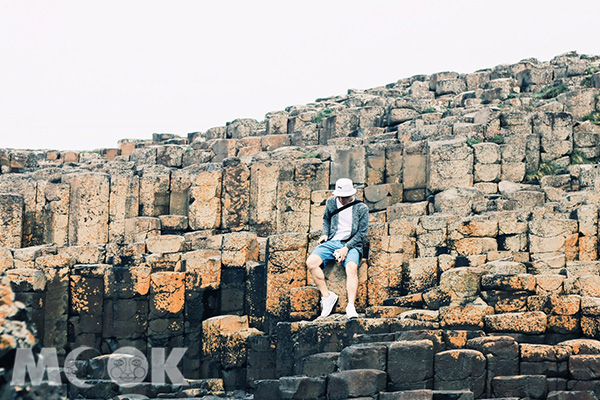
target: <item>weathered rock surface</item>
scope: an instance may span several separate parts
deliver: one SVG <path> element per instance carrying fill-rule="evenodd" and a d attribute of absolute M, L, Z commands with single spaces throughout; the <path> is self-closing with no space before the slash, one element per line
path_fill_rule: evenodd
<path fill-rule="evenodd" d="M 410 77 L 379 88 L 359 90 L 266 114 L 264 121 L 241 119 L 184 138 L 169 134 L 154 134 L 151 140 L 122 140 L 117 148 L 88 152 L 0 149 L 0 271 L 2 275 L 0 355 L 9 358 L 17 346 L 31 347 L 35 336 L 39 347 L 56 348 L 60 361 L 74 348 L 85 345 L 104 355 L 128 345 L 149 356 L 154 348 L 187 348 L 180 365 L 191 387 L 141 385 L 138 394 L 156 398 L 234 395 L 234 390 L 251 390 L 256 398 L 472 399 L 477 398 L 589 398 L 600 394 L 598 359 L 600 332 L 600 268 L 598 244 L 600 129 L 598 125 L 599 57 L 565 53 L 546 63 L 531 59 L 468 74 L 446 72 Z M 350 177 L 358 188 L 357 196 L 369 207 L 370 228 L 358 274 L 357 319 L 348 321 L 343 314 L 347 303 L 345 271 L 341 264 L 323 266 L 330 289 L 341 296 L 332 316 L 318 320 L 320 294 L 304 265 L 321 231 L 324 205 L 337 178 Z M 109 398 L 129 394 L 104 377 L 92 388 L 60 387 L 46 393 L 51 397 Z M 81 362 L 96 372 L 101 359 Z"/>

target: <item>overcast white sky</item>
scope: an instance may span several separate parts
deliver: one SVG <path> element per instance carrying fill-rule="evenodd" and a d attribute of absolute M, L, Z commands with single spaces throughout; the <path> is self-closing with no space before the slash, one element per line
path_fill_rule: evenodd
<path fill-rule="evenodd" d="M 570 50 L 591 54 L 600 54 L 599 2 L 575 0 L 564 2 L 502 0 L 494 2 L 477 0 L 453 1 L 306 0 L 299 2 L 277 1 L 124 1 L 2 0 L 0 15 L 0 147 L 92 150 L 101 147 L 115 147 L 119 138 L 150 138 L 153 132 L 168 132 L 182 135 L 220 125 L 239 117 L 262 119 L 267 112 L 331 95 L 344 94 L 348 88 L 368 88 L 383 85 L 411 75 L 450 70 L 466 72 L 532 57 L 545 61 Z"/>

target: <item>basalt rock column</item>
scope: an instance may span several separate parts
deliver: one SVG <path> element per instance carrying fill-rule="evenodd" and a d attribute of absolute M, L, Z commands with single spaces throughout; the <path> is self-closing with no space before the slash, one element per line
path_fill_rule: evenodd
<path fill-rule="evenodd" d="M 252 165 L 251 170 L 250 195 L 250 202 L 249 221 L 254 230 L 261 236 L 267 236 L 271 233 L 275 232 L 277 228 L 278 192 L 278 186 L 280 179 L 291 180 L 293 176 L 293 169 L 285 163 L 271 162 L 259 162 Z"/>
<path fill-rule="evenodd" d="M 250 191 L 250 169 L 237 158 L 232 158 L 224 162 L 223 182 L 222 213 L 222 228 L 228 229 L 234 231 L 241 231 L 248 227 L 248 214 Z"/>
<path fill-rule="evenodd" d="M 23 227 L 24 200 L 22 196 L 14 194 L 0 194 L 0 247 L 17 248 L 21 247 Z"/>
<path fill-rule="evenodd" d="M 70 296 L 69 341 L 72 349 L 85 345 L 97 349 L 101 349 L 102 326 L 104 307 L 104 274 L 109 265 L 79 265 L 74 268 L 70 277 Z"/>
<path fill-rule="evenodd" d="M 71 185 L 70 202 L 69 237 L 69 245 L 75 245 L 103 244 L 108 242 L 109 202 L 110 187 L 108 175 L 99 173 L 77 173 L 65 176 L 63 180 Z"/>
<path fill-rule="evenodd" d="M 140 216 L 147 216 L 156 217 L 160 215 L 169 215 L 170 197 L 169 191 L 170 189 L 170 169 L 160 165 L 152 165 L 144 168 L 140 182 Z"/>
<path fill-rule="evenodd" d="M 132 174 L 121 173 L 111 175 L 110 196 L 110 206 L 109 213 L 110 219 L 109 232 L 110 242 L 120 243 L 124 242 L 125 234 L 125 220 L 131 218 L 137 217 L 139 212 L 139 204 L 140 188 L 139 177 Z"/>
<path fill-rule="evenodd" d="M 36 207 L 39 213 L 42 217 L 43 229 L 43 243 L 54 243 L 59 246 L 67 246 L 68 244 L 70 197 L 70 188 L 68 184 L 64 183 L 38 182 L 37 191 Z"/>
<path fill-rule="evenodd" d="M 189 201 L 187 213 L 189 220 L 190 228 L 195 230 L 220 228 L 221 224 L 221 198 L 223 173 L 220 164 L 205 164 L 201 166 L 195 166 L 184 169 L 182 172 L 189 172 L 190 187 L 187 189 L 189 193 Z M 175 179 L 179 179 L 180 174 L 176 172 Z"/>
<path fill-rule="evenodd" d="M 17 247 L 22 247 L 34 246 L 42 244 L 43 240 L 42 236 L 43 232 L 38 223 L 41 219 L 39 212 L 39 208 L 36 201 L 37 195 L 37 182 L 21 174 L 9 174 L 0 176 L 0 193 L 8 193 L 17 194 L 22 196 L 24 206 L 22 220 L 22 239 L 20 243 Z"/>
<path fill-rule="evenodd" d="M 268 246 L 268 250 L 269 256 L 267 266 L 267 289 L 266 308 L 267 316 L 276 320 L 285 320 L 289 319 L 291 310 L 290 299 L 290 292 L 292 288 L 306 286 L 307 274 L 305 261 L 307 256 L 307 236 L 304 234 L 284 234 L 269 237 Z"/>

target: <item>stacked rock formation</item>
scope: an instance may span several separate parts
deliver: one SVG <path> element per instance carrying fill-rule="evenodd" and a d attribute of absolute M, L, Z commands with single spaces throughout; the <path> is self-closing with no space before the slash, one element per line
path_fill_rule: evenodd
<path fill-rule="evenodd" d="M 156 133 L 151 140 L 121 140 L 118 148 L 86 152 L 63 152 L 51 150 L 0 150 L 0 268 L 20 301 L 40 347 L 56 348 L 61 361 L 72 350 L 86 345 L 105 355 L 129 345 L 149 356 L 153 348 L 188 348 L 179 367 L 191 386 L 145 384 L 124 389 L 97 370 L 103 356 L 80 362 L 79 374 L 95 384 L 86 389 L 64 382 L 63 397 L 108 398 L 135 393 L 159 398 L 254 394 L 254 399 L 470 399 L 481 398 L 584 399 L 600 397 L 600 281 L 598 247 L 600 110 L 600 57 L 567 53 L 545 63 L 530 59 L 468 74 L 448 72 L 410 77 L 379 88 L 360 90 L 267 114 L 263 122 L 243 118 L 184 138 Z M 370 211 L 369 245 L 359 271 L 358 320 L 347 321 L 340 313 L 317 321 L 319 295 L 303 264 L 320 233 L 324 205 L 333 183 L 340 177 L 351 177 Z M 339 265 L 324 268 L 332 289 L 341 296 L 335 312 L 341 313 L 346 305 L 344 271 Z"/>

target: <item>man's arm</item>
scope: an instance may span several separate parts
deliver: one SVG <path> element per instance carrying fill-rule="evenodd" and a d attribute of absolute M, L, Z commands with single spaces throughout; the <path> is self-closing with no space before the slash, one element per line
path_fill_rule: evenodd
<path fill-rule="evenodd" d="M 324 236 L 329 237 L 330 231 L 331 214 L 329 210 L 329 204 L 330 200 L 328 199 L 326 203 L 325 211 L 323 217 L 323 221 L 322 236 Z"/>
<path fill-rule="evenodd" d="M 359 209 L 360 211 L 358 226 L 358 230 L 356 234 L 347 242 L 345 246 L 349 249 L 354 248 L 362 244 L 367 236 L 369 219 L 368 221 L 368 209 L 366 205 L 362 204 Z"/>

